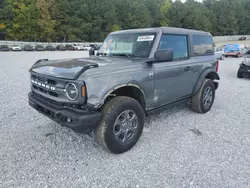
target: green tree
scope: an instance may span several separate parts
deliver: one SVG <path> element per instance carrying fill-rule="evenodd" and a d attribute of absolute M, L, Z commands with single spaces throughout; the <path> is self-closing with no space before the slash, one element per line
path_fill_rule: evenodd
<path fill-rule="evenodd" d="M 161 19 L 161 23 L 160 21 L 161 26 L 168 26 L 169 22 L 169 20 L 168 13 L 171 7 L 172 3 L 170 0 L 165 0 L 161 6 L 160 9 Z"/>
<path fill-rule="evenodd" d="M 35 0 L 21 0 L 17 2 L 18 1 L 12 0 L 8 0 L 8 1 L 10 8 L 9 22 L 6 29 L 8 39 L 17 40 L 35 40 L 37 37 L 37 19 L 38 13 L 35 7 Z"/>
<path fill-rule="evenodd" d="M 0 32 L 5 32 L 5 31 L 7 27 L 10 23 L 11 22 L 9 18 L 9 17 L 11 13 L 11 9 L 10 5 L 7 0 L 2 0 L 4 1 L 0 1 Z"/>
<path fill-rule="evenodd" d="M 186 18 L 187 12 L 187 8 L 186 4 L 185 4 L 180 1 L 175 1 L 169 10 L 167 15 L 169 19 L 169 26 L 182 28 L 183 26 L 184 28 L 184 19 Z"/>
<path fill-rule="evenodd" d="M 123 0 L 123 1 L 116 4 L 116 11 L 120 13 L 117 16 L 119 25 L 120 25 L 122 29 L 128 29 L 133 28 L 131 29 L 138 28 L 143 28 L 150 27 L 152 23 L 152 18 L 149 10 L 148 10 L 144 4 L 140 4 L 138 1 L 128 0 Z"/>
<path fill-rule="evenodd" d="M 114 24 L 112 28 L 112 31 L 117 31 L 121 30 L 120 26 L 116 24 Z"/>
<path fill-rule="evenodd" d="M 109 32 L 125 29 L 168 26 L 195 29 L 208 31 L 215 35 L 250 34 L 250 0 L 203 0 L 203 4 L 193 0 L 187 0 L 184 4 L 179 0 L 172 1 L 168 0 L 77 0 L 0 0 L 0 29 L 1 39 L 3 35 L 8 39 L 17 40 L 57 41 L 102 41 Z"/>
<path fill-rule="evenodd" d="M 54 40 L 56 36 L 55 29 L 57 22 L 56 23 L 57 13 L 57 8 L 54 0 L 36 0 L 36 7 L 39 11 L 38 25 L 39 27 L 39 38 L 43 40 L 41 41 L 50 41 Z"/>
<path fill-rule="evenodd" d="M 213 12 L 216 17 L 217 23 L 214 27 L 215 30 L 217 35 L 232 35 L 237 34 L 239 30 L 239 26 L 237 24 L 238 20 L 237 18 L 237 14 L 235 10 L 235 2 L 239 0 L 221 0 L 219 1 L 218 1 L 211 6 L 211 8 Z"/>
<path fill-rule="evenodd" d="M 186 2 L 187 8 L 186 6 L 187 10 L 185 17 L 183 21 L 183 27 L 192 29 L 208 31 L 211 32 L 212 28 L 212 24 L 209 19 L 208 16 L 210 12 L 209 12 L 203 4 L 195 2 L 192 1 L 194 0 L 190 0 Z"/>

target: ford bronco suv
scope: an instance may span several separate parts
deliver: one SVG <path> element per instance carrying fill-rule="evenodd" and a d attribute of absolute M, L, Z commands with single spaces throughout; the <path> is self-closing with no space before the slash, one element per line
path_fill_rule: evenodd
<path fill-rule="evenodd" d="M 108 35 L 97 54 L 90 52 L 90 57 L 83 58 L 54 60 L 43 59 L 39 60 L 30 68 L 31 90 L 29 94 L 29 105 L 61 125 L 82 133 L 89 133 L 94 130 L 96 139 L 102 146 L 112 153 L 116 154 L 123 153 L 131 149 L 138 142 L 143 130 L 145 117 L 180 102 L 185 102 L 194 112 L 203 113 L 209 112 L 213 104 L 219 79 L 218 70 L 218 62 L 214 54 L 213 40 L 210 33 L 200 31 L 166 27 L 159 28 L 136 29 L 113 32 Z"/>

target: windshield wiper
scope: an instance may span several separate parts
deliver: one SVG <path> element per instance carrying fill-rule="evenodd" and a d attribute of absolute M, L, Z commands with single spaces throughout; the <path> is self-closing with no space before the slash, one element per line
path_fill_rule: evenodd
<path fill-rule="evenodd" d="M 128 58 L 131 58 L 131 56 L 127 54 L 119 53 L 114 53 L 116 54 L 112 54 L 112 56 L 124 56 Z"/>

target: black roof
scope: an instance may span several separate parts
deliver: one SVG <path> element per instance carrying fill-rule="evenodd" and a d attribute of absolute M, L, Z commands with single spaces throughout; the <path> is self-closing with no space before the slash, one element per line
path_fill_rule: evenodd
<path fill-rule="evenodd" d="M 169 27 L 159 27 L 157 28 L 149 28 L 133 29 L 117 31 L 110 33 L 113 34 L 117 34 L 137 32 L 139 33 L 148 32 L 160 32 L 168 34 L 172 33 L 173 34 L 183 34 L 187 35 L 192 34 L 198 34 L 200 35 L 213 36 L 208 32 L 198 30 L 188 29 L 183 28 Z"/>

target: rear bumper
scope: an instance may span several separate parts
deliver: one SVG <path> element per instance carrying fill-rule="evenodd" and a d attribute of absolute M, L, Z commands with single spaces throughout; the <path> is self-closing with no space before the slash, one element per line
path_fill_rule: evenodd
<path fill-rule="evenodd" d="M 84 133 L 89 131 L 95 129 L 101 117 L 101 113 L 91 110 L 69 109 L 65 107 L 53 104 L 36 95 L 31 92 L 30 92 L 28 96 L 29 96 L 29 105 L 35 109 L 40 113 L 41 113 L 61 125 L 72 129 L 75 131 Z"/>
<path fill-rule="evenodd" d="M 226 51 L 225 56 L 235 56 L 240 55 L 240 52 L 227 52 Z"/>

